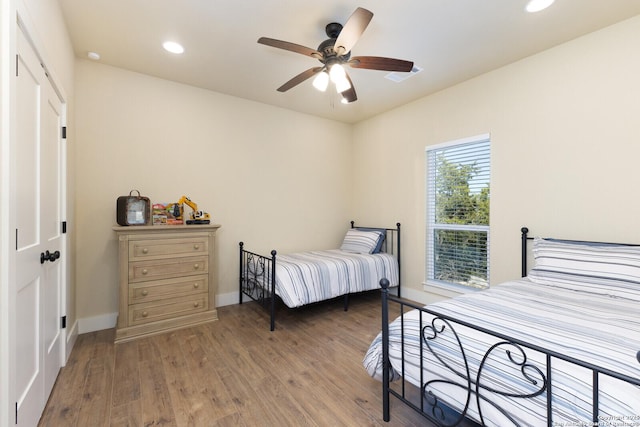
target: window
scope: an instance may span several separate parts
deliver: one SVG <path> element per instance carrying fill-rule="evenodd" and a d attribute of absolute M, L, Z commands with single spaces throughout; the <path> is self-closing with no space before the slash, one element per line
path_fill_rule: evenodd
<path fill-rule="evenodd" d="M 488 134 L 426 148 L 427 174 L 427 208 L 426 273 L 428 284 L 482 288 L 489 288 L 489 217 L 490 183 L 490 139 Z"/>

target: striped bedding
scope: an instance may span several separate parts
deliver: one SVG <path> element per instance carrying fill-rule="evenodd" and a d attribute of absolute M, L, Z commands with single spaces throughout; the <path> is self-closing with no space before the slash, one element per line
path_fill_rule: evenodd
<path fill-rule="evenodd" d="M 640 380 L 640 314 L 640 286 L 633 287 L 626 283 L 621 291 L 612 283 L 598 284 L 592 281 L 583 289 L 573 280 L 570 284 L 539 276 L 535 282 L 527 278 L 503 284 L 485 291 L 462 295 L 456 298 L 430 305 L 431 310 L 470 322 L 479 326 Z M 553 357 L 552 364 L 553 425 L 591 425 L 591 371 L 571 365 Z M 480 405 L 486 425 L 546 425 L 546 392 L 534 398 L 522 399 L 490 395 L 490 402 Z M 405 313 L 404 368 L 401 362 L 400 318 L 390 324 L 390 359 L 393 379 L 403 378 L 420 387 L 418 309 Z M 600 374 L 600 416 L 602 420 L 623 420 L 630 424 L 604 423 L 600 425 L 640 425 L 640 388 Z M 482 384 L 490 384 L 501 390 L 532 392 L 536 388 L 525 382 L 512 364 L 505 363 L 504 351 L 498 350 L 483 371 Z M 496 339 L 457 324 L 454 328 L 460 337 L 471 368 L 471 379 L 475 377 L 480 360 Z M 432 346 L 454 370 L 465 372 L 453 338 L 447 333 Z M 424 379 L 447 378 L 466 384 L 459 376 L 454 375 L 424 347 Z M 380 333 L 372 343 L 362 362 L 371 377 L 382 379 L 382 350 Z M 459 387 L 438 385 L 430 389 L 456 409 L 463 408 L 466 395 Z M 541 354 L 527 349 L 528 360 L 545 372 L 545 357 Z M 478 422 L 477 407 L 473 399 L 469 415 Z M 496 408 L 504 408 L 513 420 L 507 420 Z M 423 312 L 423 325 L 430 323 L 431 315 Z"/>
<path fill-rule="evenodd" d="M 292 308 L 352 293 L 375 289 L 379 289 L 379 281 L 384 277 L 388 278 L 392 286 L 398 286 L 398 265 L 396 257 L 387 253 L 365 254 L 353 253 L 337 249 L 316 251 L 279 255 L 276 264 L 276 293 L 288 307 Z"/>

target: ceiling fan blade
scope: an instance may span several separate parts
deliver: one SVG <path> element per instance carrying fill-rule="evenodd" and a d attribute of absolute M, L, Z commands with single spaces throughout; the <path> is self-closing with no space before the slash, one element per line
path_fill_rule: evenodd
<path fill-rule="evenodd" d="M 338 56 L 342 56 L 348 53 L 356 43 L 367 27 L 373 16 L 373 13 L 366 9 L 358 7 L 346 22 L 337 38 L 334 46 L 334 50 Z"/>
<path fill-rule="evenodd" d="M 414 62 L 390 58 L 370 56 L 356 56 L 358 57 L 353 57 L 346 63 L 354 68 L 359 68 L 376 70 L 391 71 L 408 72 L 413 69 Z"/>
<path fill-rule="evenodd" d="M 347 103 L 351 103 L 357 100 L 357 97 L 355 89 L 353 83 L 347 72 L 346 77 L 350 84 L 350 88 L 345 91 L 341 92 L 341 95 L 346 99 Z"/>
<path fill-rule="evenodd" d="M 316 50 L 297 44 L 279 40 L 265 37 L 261 37 L 258 39 L 258 43 L 273 47 L 282 49 L 307 56 L 317 59 L 322 59 L 322 54 Z"/>
<path fill-rule="evenodd" d="M 285 92 L 303 82 L 322 70 L 324 67 L 313 67 L 299 74 L 288 81 L 276 90 L 280 92 Z"/>

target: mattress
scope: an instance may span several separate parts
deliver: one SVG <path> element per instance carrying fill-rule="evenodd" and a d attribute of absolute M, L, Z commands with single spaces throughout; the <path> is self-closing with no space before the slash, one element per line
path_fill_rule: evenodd
<path fill-rule="evenodd" d="M 315 251 L 278 255 L 276 266 L 276 293 L 288 307 L 292 308 L 352 293 L 375 289 L 379 289 L 379 281 L 383 278 L 387 278 L 393 287 L 399 284 L 398 273 L 398 263 L 396 257 L 387 253 L 365 254 L 352 253 L 336 249 L 331 250 Z"/>
<path fill-rule="evenodd" d="M 593 283 L 583 288 L 579 284 L 548 280 L 532 281 L 526 278 L 493 287 L 489 290 L 467 294 L 427 306 L 432 311 L 466 321 L 478 326 L 636 379 L 640 379 L 640 287 L 625 285 L 624 292 L 619 292 L 610 283 L 599 285 Z M 500 341 L 485 334 L 460 325 L 452 325 L 461 340 L 468 363 L 469 375 L 461 356 L 462 352 L 449 326 L 433 340 L 428 340 L 431 349 L 419 340 L 421 326 L 427 326 L 426 335 L 433 336 L 432 316 L 422 311 L 422 322 L 418 309 L 404 314 L 404 327 L 398 318 L 390 324 L 390 349 L 391 376 L 395 381 L 401 377 L 418 387 L 430 380 L 436 380 L 426 389 L 458 411 L 465 407 L 467 378 L 474 388 L 480 364 L 489 348 Z M 485 361 L 480 378 L 481 411 L 486 425 L 546 425 L 547 389 L 537 396 L 528 398 L 506 396 L 535 394 L 542 386 L 547 375 L 545 355 L 536 351 L 503 344 L 493 349 Z M 551 358 L 552 425 L 592 425 L 592 372 L 556 358 Z M 640 425 L 640 388 L 605 375 L 599 375 L 599 415 L 602 425 Z M 362 362 L 371 377 L 382 379 L 382 339 L 380 333 L 373 341 Z M 469 417 L 479 422 L 480 418 L 475 395 L 471 395 Z M 403 326 L 405 333 L 404 341 L 399 337 Z M 442 322 L 436 322 L 435 330 L 439 330 Z M 444 379 L 458 385 L 446 384 Z M 404 363 L 401 356 L 404 347 Z"/>

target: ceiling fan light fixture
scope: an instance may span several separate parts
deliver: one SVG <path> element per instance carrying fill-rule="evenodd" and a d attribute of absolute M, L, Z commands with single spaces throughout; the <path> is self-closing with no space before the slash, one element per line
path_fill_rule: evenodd
<path fill-rule="evenodd" d="M 327 88 L 329 83 L 330 78 L 328 74 L 324 71 L 319 72 L 313 81 L 313 86 L 318 90 L 322 92 L 326 91 Z"/>
<path fill-rule="evenodd" d="M 338 93 L 342 93 L 350 89 L 351 85 L 349 81 L 346 77 L 346 74 L 344 77 L 340 79 L 335 82 L 336 90 Z"/>
<path fill-rule="evenodd" d="M 312 67 L 298 74 L 276 89 L 280 92 L 285 92 L 314 76 L 313 85 L 318 90 L 325 91 L 329 83 L 326 78 L 335 85 L 341 101 L 348 103 L 353 103 L 358 99 L 353 83 L 343 67 L 344 63 L 354 68 L 396 72 L 411 72 L 414 66 L 413 62 L 391 58 L 372 56 L 365 56 L 351 57 L 351 49 L 359 39 L 373 17 L 373 13 L 366 9 L 358 7 L 348 19 L 344 25 L 337 23 L 329 23 L 324 30 L 329 38 L 321 43 L 316 50 L 298 44 L 266 37 L 259 37 L 258 43 L 313 58 L 321 62 L 321 67 Z"/>
<path fill-rule="evenodd" d="M 339 81 L 346 80 L 346 71 L 345 71 L 343 66 L 337 63 L 333 64 L 330 68 L 329 73 L 331 80 L 334 84 L 338 84 Z"/>
<path fill-rule="evenodd" d="M 351 85 L 346 75 L 346 72 L 344 68 L 341 64 L 336 63 L 331 66 L 329 72 L 330 80 L 335 84 L 337 93 L 341 93 L 351 88 Z"/>
<path fill-rule="evenodd" d="M 526 6 L 526 11 L 530 13 L 533 13 L 541 11 L 547 8 L 553 4 L 555 0 L 529 0 Z"/>

